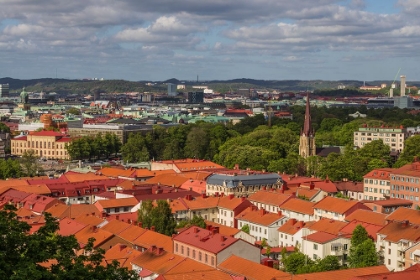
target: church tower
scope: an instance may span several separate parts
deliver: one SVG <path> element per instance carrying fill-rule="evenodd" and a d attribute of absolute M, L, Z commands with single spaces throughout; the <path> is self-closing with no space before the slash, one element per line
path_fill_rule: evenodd
<path fill-rule="evenodd" d="M 299 155 L 305 158 L 316 155 L 315 137 L 315 133 L 311 126 L 310 104 L 309 99 L 309 94 L 307 94 L 306 104 L 305 117 L 303 130 L 301 132 L 300 136 L 299 151 Z"/>

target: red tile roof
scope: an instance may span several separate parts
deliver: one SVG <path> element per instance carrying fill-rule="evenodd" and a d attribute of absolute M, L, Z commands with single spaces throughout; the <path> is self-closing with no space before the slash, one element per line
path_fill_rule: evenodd
<path fill-rule="evenodd" d="M 299 213 L 313 215 L 314 213 L 313 207 L 315 204 L 314 202 L 306 201 L 302 199 L 296 198 L 291 198 L 281 205 L 280 208 L 282 210 L 287 210 Z"/>
<path fill-rule="evenodd" d="M 173 240 L 186 244 L 216 254 L 224 250 L 234 243 L 238 241 L 239 239 L 217 233 L 212 233 L 211 231 L 194 226 L 192 226 L 179 234 L 173 237 Z"/>
<path fill-rule="evenodd" d="M 412 241 L 416 242 L 420 241 L 420 226 L 416 225 L 409 225 L 408 223 L 402 222 L 392 222 L 380 229 L 377 234 L 384 235 L 384 240 L 396 243 L 403 239 Z"/>
<path fill-rule="evenodd" d="M 366 230 L 368 234 L 372 239 L 376 241 L 377 237 L 377 232 L 383 228 L 383 225 L 377 225 L 354 220 L 348 224 L 341 229 L 340 232 L 344 234 L 351 235 L 356 227 L 358 225 L 359 225 L 363 226 Z"/>
<path fill-rule="evenodd" d="M 132 268 L 131 261 L 133 260 L 141 254 L 141 252 L 120 243 L 118 243 L 111 248 L 105 252 L 103 262 L 102 260 L 102 265 L 105 266 L 115 260 L 120 264 L 120 267 L 125 267 L 129 269 L 130 271 Z"/>
<path fill-rule="evenodd" d="M 380 266 L 366 267 L 367 268 L 344 269 L 332 271 L 304 274 L 294 275 L 293 278 L 295 280 L 331 280 L 346 279 L 350 279 L 356 276 L 373 274 L 389 272 L 385 265 Z"/>
<path fill-rule="evenodd" d="M 242 276 L 248 279 L 268 280 L 283 279 L 290 279 L 290 274 L 256 263 L 234 255 L 231 256 L 219 264 L 218 268 L 223 271 L 232 275 L 237 276 Z"/>
<path fill-rule="evenodd" d="M 420 211 L 403 207 L 400 207 L 386 217 L 386 220 L 393 221 L 403 221 L 408 220 L 411 224 L 420 225 Z"/>
<path fill-rule="evenodd" d="M 349 215 L 344 219 L 349 222 L 350 222 L 354 220 L 362 222 L 364 222 L 381 226 L 385 224 L 386 214 L 379 213 L 370 211 L 371 210 L 358 209 Z"/>
<path fill-rule="evenodd" d="M 308 235 L 302 238 L 305 240 L 311 241 L 316 243 L 323 244 L 339 238 L 339 236 L 337 235 L 332 234 L 320 231 Z"/>
<path fill-rule="evenodd" d="M 289 219 L 288 221 L 278 228 L 278 231 L 284 233 L 291 235 L 293 235 L 302 229 L 306 224 L 306 223 L 302 221 L 298 221 L 295 219 Z"/>
<path fill-rule="evenodd" d="M 249 207 L 249 208 L 245 210 L 235 217 L 237 220 L 246 221 L 261 225 L 268 226 L 269 226 L 285 218 L 281 213 L 274 213 L 268 212 L 264 209 L 257 209 L 254 207 Z"/>
<path fill-rule="evenodd" d="M 252 194 L 248 197 L 248 200 L 252 202 L 257 202 L 272 205 L 278 206 L 282 204 L 293 197 L 292 195 L 288 194 L 284 194 L 280 192 L 275 191 L 271 191 L 261 190 L 257 192 Z"/>
<path fill-rule="evenodd" d="M 65 218 L 59 221 L 59 229 L 58 233 L 61 235 L 66 236 L 73 235 L 75 234 L 84 228 L 88 226 L 89 225 L 84 224 L 69 218 Z"/>
<path fill-rule="evenodd" d="M 328 196 L 323 199 L 314 205 L 314 208 L 336 213 L 340 214 L 344 214 L 352 208 L 360 204 L 358 208 L 359 209 L 366 209 L 368 208 L 359 202 L 354 200 L 349 200 L 333 197 Z"/>
<path fill-rule="evenodd" d="M 347 225 L 349 223 L 340 221 L 328 219 L 322 219 L 306 227 L 312 231 L 321 231 L 335 235 L 337 235 L 343 227 Z"/>

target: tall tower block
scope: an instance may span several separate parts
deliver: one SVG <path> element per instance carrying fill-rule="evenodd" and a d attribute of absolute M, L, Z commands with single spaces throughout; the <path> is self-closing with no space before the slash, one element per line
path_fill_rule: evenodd
<path fill-rule="evenodd" d="M 307 157 L 316 155 L 315 136 L 315 132 L 311 126 L 310 104 L 309 97 L 309 92 L 307 95 L 306 104 L 305 117 L 304 122 L 304 126 L 301 132 L 300 136 L 299 149 L 299 153 L 301 157 L 307 158 Z"/>
<path fill-rule="evenodd" d="M 401 75 L 400 78 L 401 85 L 400 86 L 400 96 L 405 96 L 406 84 L 406 77 L 405 75 Z"/>

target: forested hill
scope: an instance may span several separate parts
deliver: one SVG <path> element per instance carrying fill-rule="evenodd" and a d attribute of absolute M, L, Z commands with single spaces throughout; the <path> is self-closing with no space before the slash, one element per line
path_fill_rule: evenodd
<path fill-rule="evenodd" d="M 156 92 L 162 92 L 166 91 L 166 83 L 183 84 L 187 86 L 187 91 L 192 90 L 192 86 L 205 85 L 217 92 L 227 93 L 228 92 L 236 92 L 241 89 L 276 90 L 284 92 L 289 91 L 295 92 L 300 91 L 314 91 L 325 90 L 334 91 L 340 86 L 345 86 L 345 90 L 354 90 L 363 85 L 363 81 L 349 80 L 334 81 L 316 80 L 260 80 L 241 78 L 243 79 L 203 81 L 182 81 L 174 78 L 163 81 L 154 81 L 152 86 L 147 86 L 147 81 L 105 80 L 76 80 L 47 78 L 26 80 L 15 79 L 7 77 L 5 78 L 0 78 L 0 84 L 9 84 L 11 92 L 20 92 L 23 87 L 26 87 L 28 91 L 38 91 L 64 93 L 73 93 L 86 94 L 93 93 L 98 91 L 107 93 L 120 92 L 141 92 L 145 91 Z M 373 81 L 371 82 L 366 82 L 366 85 L 379 85 L 383 83 L 390 84 L 392 81 Z M 412 85 L 420 87 L 420 82 L 407 82 L 408 85 Z"/>

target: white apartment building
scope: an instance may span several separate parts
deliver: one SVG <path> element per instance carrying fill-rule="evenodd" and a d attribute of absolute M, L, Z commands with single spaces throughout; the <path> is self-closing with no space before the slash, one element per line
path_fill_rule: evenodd
<path fill-rule="evenodd" d="M 390 146 L 390 151 L 399 151 L 401 152 L 404 148 L 404 141 L 407 139 L 409 135 L 407 131 L 404 127 L 397 128 L 377 127 L 369 127 L 365 126 L 361 128 L 360 127 L 358 131 L 354 132 L 354 146 L 361 148 L 365 145 L 375 140 L 382 140 L 384 144 Z"/>
<path fill-rule="evenodd" d="M 299 221 L 295 219 L 290 219 L 285 223 L 278 229 L 279 235 L 279 246 L 285 246 L 283 247 L 289 246 L 293 246 L 301 248 L 302 246 L 302 242 L 303 228 L 306 224 L 302 221 Z"/>
<path fill-rule="evenodd" d="M 390 168 L 384 168 L 382 169 L 377 169 L 373 170 L 364 176 L 363 185 L 363 192 L 364 200 L 384 200 L 390 197 L 390 190 L 391 186 L 390 181 L 390 175 L 394 169 Z"/>
<path fill-rule="evenodd" d="M 272 247 L 276 247 L 280 244 L 278 239 L 279 235 L 277 229 L 286 222 L 287 218 L 280 213 L 276 214 L 270 213 L 263 209 L 256 209 L 256 207 L 250 207 L 244 211 L 236 217 L 238 224 L 238 229 L 241 229 L 244 225 L 248 225 L 250 230 L 250 235 L 255 237 L 257 241 L 261 241 L 265 239 L 268 245 Z"/>

